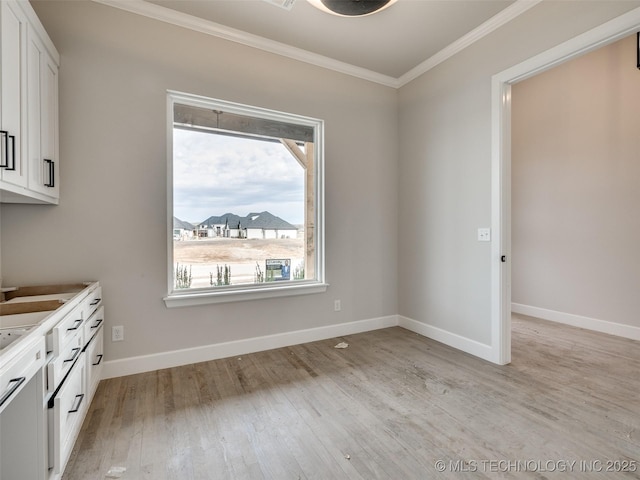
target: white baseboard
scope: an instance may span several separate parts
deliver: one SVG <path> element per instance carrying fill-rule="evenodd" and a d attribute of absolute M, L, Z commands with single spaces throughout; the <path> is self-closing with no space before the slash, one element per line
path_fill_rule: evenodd
<path fill-rule="evenodd" d="M 512 303 L 512 312 L 572 326 L 636 340 L 640 340 L 640 328 L 633 326 L 566 313 L 516 303 Z"/>
<path fill-rule="evenodd" d="M 398 326 L 398 319 L 396 315 L 389 316 L 290 332 L 246 339 L 185 349 L 127 358 L 105 362 L 102 375 L 102 379 L 124 376 L 167 368 L 257 352 L 315 341 L 390 327 Z"/>
<path fill-rule="evenodd" d="M 452 347 L 491 362 L 495 362 L 496 355 L 491 346 L 476 341 L 450 332 L 403 316 L 398 316 L 398 325 L 409 330 Z"/>

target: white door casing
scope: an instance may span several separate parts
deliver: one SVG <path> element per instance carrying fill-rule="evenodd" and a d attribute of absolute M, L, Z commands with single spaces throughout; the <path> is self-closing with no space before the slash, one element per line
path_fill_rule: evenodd
<path fill-rule="evenodd" d="M 491 286 L 492 360 L 499 364 L 508 364 L 511 360 L 511 169 L 511 85 L 541 73 L 567 61 L 602 47 L 640 30 L 640 8 L 636 8 L 610 21 L 497 74 L 492 77 L 492 228 L 493 232 Z M 506 262 L 502 261 L 504 255 Z"/>

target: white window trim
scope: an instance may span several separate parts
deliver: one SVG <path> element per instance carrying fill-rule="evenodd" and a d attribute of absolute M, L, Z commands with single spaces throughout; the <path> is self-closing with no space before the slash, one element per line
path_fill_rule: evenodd
<path fill-rule="evenodd" d="M 163 299 L 168 308 L 243 301 L 279 297 L 320 293 L 325 292 L 328 286 L 325 282 L 325 264 L 324 255 L 325 251 L 324 230 L 324 124 L 322 120 L 234 103 L 168 90 L 167 95 L 167 268 L 167 294 Z M 243 115 L 247 115 L 281 122 L 296 123 L 315 128 L 316 163 L 314 161 L 316 202 L 315 215 L 315 268 L 316 280 L 295 281 L 288 283 L 229 286 L 201 289 L 174 290 L 173 279 L 173 158 L 173 115 L 175 103 L 207 108 L 211 108 L 212 103 L 221 110 Z"/>

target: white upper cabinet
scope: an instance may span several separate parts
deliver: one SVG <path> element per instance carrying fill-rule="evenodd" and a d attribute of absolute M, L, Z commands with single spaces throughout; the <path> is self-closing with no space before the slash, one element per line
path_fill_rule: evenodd
<path fill-rule="evenodd" d="M 1 29 L 1 59 L 0 80 L 1 90 L 0 103 L 1 107 L 0 116 L 0 179 L 3 183 L 25 188 L 28 182 L 23 154 L 24 138 L 26 119 L 24 108 L 26 101 L 25 81 L 26 77 L 26 64 L 22 54 L 26 38 L 27 22 L 26 16 L 16 2 L 2 1 L 0 5 Z"/>
<path fill-rule="evenodd" d="M 0 109 L 1 130 L 0 139 L 0 201 L 7 203 L 58 203 L 59 193 L 58 114 L 58 75 L 59 55 L 27 0 L 1 0 L 0 5 L 1 34 Z"/>
<path fill-rule="evenodd" d="M 29 189 L 55 198 L 59 198 L 58 137 L 57 129 L 58 125 L 58 68 L 46 51 L 45 46 L 33 29 L 29 26 L 27 38 L 27 86 L 28 108 L 27 151 L 29 175 L 28 185 Z"/>

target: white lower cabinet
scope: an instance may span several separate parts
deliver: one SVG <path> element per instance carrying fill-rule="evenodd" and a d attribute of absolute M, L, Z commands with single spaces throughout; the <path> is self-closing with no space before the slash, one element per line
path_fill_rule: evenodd
<path fill-rule="evenodd" d="M 43 368 L 45 357 L 45 346 L 44 337 L 34 339 L 19 358 L 0 366 L 0 480 L 45 480 L 47 442 L 45 426 L 46 412 L 43 408 L 44 385 Z"/>
<path fill-rule="evenodd" d="M 22 326 L 25 333 L 11 343 L 0 344 L 0 480 L 61 480 L 66 466 L 100 380 L 103 362 L 103 340 L 104 308 L 102 304 L 102 290 L 98 282 L 65 285 L 16 288 L 14 296 L 0 295 L 0 302 L 6 307 L 0 318 L 5 326 Z M 17 303 L 22 313 L 9 314 Z M 46 311 L 41 310 L 43 302 L 47 305 Z M 54 310 L 48 309 L 53 301 Z"/>
<path fill-rule="evenodd" d="M 49 451 L 49 468 L 53 469 L 55 475 L 61 475 L 67 462 L 83 420 L 84 404 L 88 399 L 86 384 L 86 371 L 85 354 L 81 353 L 74 366 L 60 389 L 50 402 L 49 415 L 50 436 Z"/>
<path fill-rule="evenodd" d="M 59 480 L 63 473 L 101 377 L 103 350 L 103 333 L 104 311 L 101 288 L 98 287 L 91 292 L 70 314 L 58 323 L 51 333 L 51 342 L 52 352 L 58 352 L 48 364 L 50 397 L 48 404 L 48 431 L 49 443 L 48 454 L 49 480 Z"/>

